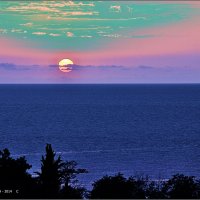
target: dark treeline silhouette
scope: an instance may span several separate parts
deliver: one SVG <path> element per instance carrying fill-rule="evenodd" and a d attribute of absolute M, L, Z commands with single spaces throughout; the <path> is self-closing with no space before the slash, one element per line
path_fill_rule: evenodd
<path fill-rule="evenodd" d="M 63 161 L 60 156 L 57 157 L 50 144 L 46 144 L 46 154 L 41 159 L 41 168 L 40 172 L 35 172 L 36 176 L 32 176 L 27 172 L 32 166 L 27 163 L 25 157 L 20 157 L 16 159 L 12 158 L 8 149 L 0 150 L 0 198 L 39 198 L 43 199 L 47 198 L 70 199 L 81 199 L 85 198 L 92 199 L 185 199 L 200 199 L 200 180 L 199 180 L 192 176 L 186 176 L 182 174 L 177 174 L 167 181 L 153 181 L 148 179 L 148 177 L 132 177 L 126 178 L 120 173 L 113 176 L 105 176 L 93 183 L 91 191 L 88 191 L 80 185 L 77 179 L 77 175 L 80 174 L 87 173 L 86 169 L 78 168 L 76 161 Z"/>
<path fill-rule="evenodd" d="M 37 176 L 32 176 L 26 171 L 32 167 L 28 164 L 24 156 L 16 159 L 11 158 L 9 150 L 7 148 L 0 152 L 0 198 L 61 198 L 80 199 L 84 197 L 86 192 L 85 188 L 79 186 L 76 177 L 79 174 L 88 172 L 84 169 L 77 168 L 77 164 L 74 160 L 69 162 L 61 160 L 61 157 L 56 158 L 56 155 L 52 148 L 50 144 L 46 144 L 46 155 L 42 156 L 41 163 L 41 171 L 36 173 Z"/>

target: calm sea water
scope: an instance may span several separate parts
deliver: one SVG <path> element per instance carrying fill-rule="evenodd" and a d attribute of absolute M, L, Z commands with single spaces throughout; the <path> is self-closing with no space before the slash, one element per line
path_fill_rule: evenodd
<path fill-rule="evenodd" d="M 135 175 L 148 174 L 152 178 L 168 178 L 173 174 L 178 172 L 193 175 L 200 176 L 200 85 L 0 85 L 0 149 L 7 147 L 14 156 L 25 155 L 29 161 L 33 166 L 32 172 L 39 170 L 41 155 L 44 154 L 45 143 L 51 143 L 56 152 L 60 153 L 65 160 L 76 160 L 80 167 L 84 167 L 89 170 L 88 174 L 80 178 L 83 183 L 88 185 L 96 179 L 106 174 L 114 174 L 120 171 L 126 175 Z"/>

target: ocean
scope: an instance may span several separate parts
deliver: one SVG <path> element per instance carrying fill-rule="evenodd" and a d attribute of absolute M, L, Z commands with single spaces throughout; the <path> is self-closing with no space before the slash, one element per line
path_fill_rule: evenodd
<path fill-rule="evenodd" d="M 13 157 L 24 155 L 32 166 L 30 173 L 40 170 L 40 163 L 41 157 L 45 152 L 45 147 L 46 143 L 50 143 L 58 154 L 62 156 L 63 160 L 73 160 L 77 161 L 79 167 L 85 168 L 90 172 L 80 177 L 80 183 L 90 187 L 93 181 L 107 174 L 113 175 L 121 171 L 125 176 L 148 175 L 152 179 L 166 179 L 176 173 L 183 173 L 187 175 L 194 175 L 200 177 L 200 85 L 196 84 L 160 84 L 143 84 L 139 85 L 135 84 L 85 85 L 69 85 L 0 85 L 0 149 L 7 148 L 10 150 Z"/>

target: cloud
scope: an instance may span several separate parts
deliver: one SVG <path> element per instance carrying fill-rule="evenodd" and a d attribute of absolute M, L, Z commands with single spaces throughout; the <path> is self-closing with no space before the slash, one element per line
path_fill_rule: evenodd
<path fill-rule="evenodd" d="M 53 37 L 57 37 L 61 35 L 60 34 L 50 33 L 49 35 Z"/>
<path fill-rule="evenodd" d="M 199 71 L 199 67 L 189 67 L 185 66 L 180 69 L 179 67 L 167 66 L 160 68 L 152 66 L 144 65 L 139 66 L 135 67 L 128 67 L 113 65 L 107 66 L 77 65 L 72 65 L 72 71 L 69 73 L 63 73 L 58 69 L 58 65 L 54 64 L 50 65 L 31 65 L 27 66 L 23 65 L 19 65 L 11 63 L 0 63 L 0 78 L 1 76 L 0 82 L 23 82 L 30 83 L 34 82 L 53 83 L 102 83 L 181 83 L 185 82 L 192 83 L 196 82 L 196 83 L 200 82 Z"/>
<path fill-rule="evenodd" d="M 87 3 L 79 2 L 79 3 L 72 1 L 65 1 L 57 3 L 53 2 L 51 5 L 51 2 L 48 2 L 49 7 L 55 7 L 53 8 L 57 7 L 61 8 L 66 7 L 83 7 L 81 6 L 89 7 L 93 7 L 95 6 L 94 3 Z"/>
<path fill-rule="evenodd" d="M 110 9 L 115 12 L 121 12 L 121 6 L 119 5 L 113 5 L 115 6 L 110 6 Z"/>
<path fill-rule="evenodd" d="M 79 6 L 77 7 L 82 6 L 87 6 L 94 7 L 95 6 L 94 3 L 85 3 L 81 2 L 77 3 L 72 1 L 69 1 L 64 3 L 66 4 L 64 5 L 69 6 Z"/>
<path fill-rule="evenodd" d="M 83 16 L 87 15 L 92 16 L 93 15 L 97 15 L 100 13 L 98 12 L 90 11 L 90 12 L 76 11 L 73 11 L 69 12 L 63 12 L 62 14 L 65 16 Z"/>
<path fill-rule="evenodd" d="M 19 29 L 12 29 L 11 32 L 14 33 L 27 33 L 27 31 Z"/>
<path fill-rule="evenodd" d="M 155 68 L 156 67 L 142 65 L 137 67 L 139 68 L 137 69 L 147 70 L 151 70 Z"/>
<path fill-rule="evenodd" d="M 135 66 L 129 67 L 121 65 L 101 65 L 97 66 L 93 65 L 78 65 L 74 64 L 69 66 L 74 70 L 72 71 L 102 71 L 110 71 L 114 72 L 117 71 L 142 72 L 148 73 L 161 72 L 173 72 L 180 71 L 180 69 L 179 67 L 173 66 L 167 66 L 159 67 L 144 65 Z M 182 66 L 181 69 L 184 71 L 193 71 L 198 70 L 200 69 L 196 67 Z M 56 64 L 46 66 L 52 69 L 54 68 L 58 68 L 58 65 Z"/>
<path fill-rule="evenodd" d="M 0 69 L 8 71 L 24 71 L 31 70 L 31 69 L 39 67 L 38 65 L 24 66 L 26 65 L 18 65 L 11 63 L 0 63 Z"/>
<path fill-rule="evenodd" d="M 59 66 L 56 64 L 51 64 L 53 65 L 48 65 L 49 68 L 57 68 Z"/>
<path fill-rule="evenodd" d="M 92 38 L 94 36 L 88 35 L 83 35 L 79 37 L 83 38 Z"/>
<path fill-rule="evenodd" d="M 9 70 L 16 70 L 16 65 L 15 65 L 11 63 L 0 63 L 0 69 Z"/>
<path fill-rule="evenodd" d="M 46 35 L 46 33 L 44 32 L 34 32 L 31 34 L 36 35 Z"/>
<path fill-rule="evenodd" d="M 122 66 L 113 65 L 107 66 L 102 66 L 86 65 L 78 65 L 72 64 L 74 65 L 69 65 L 73 68 L 71 69 L 76 71 L 87 70 L 92 70 L 90 71 L 97 70 L 124 70 L 128 69 L 131 70 L 134 68 L 130 68 L 129 66 L 129 68 Z M 48 65 L 49 68 L 56 68 L 59 66 L 55 64 L 53 65 Z"/>
<path fill-rule="evenodd" d="M 117 38 L 121 36 L 122 35 L 116 34 L 102 34 L 104 35 L 99 34 L 104 37 Z"/>
<path fill-rule="evenodd" d="M 73 37 L 75 35 L 71 32 L 68 32 L 66 33 L 67 37 Z"/>
<path fill-rule="evenodd" d="M 58 68 L 59 67 L 57 64 L 47 65 L 36 65 L 38 64 L 30 65 L 20 65 L 12 63 L 0 63 L 0 70 L 11 71 L 17 71 L 38 70 L 42 71 L 43 70 L 54 70 Z M 74 72 L 78 71 L 82 72 L 87 71 L 95 72 L 102 71 L 113 71 L 130 70 L 130 71 L 135 69 L 137 68 L 131 67 L 117 66 L 113 65 L 107 66 L 103 66 L 83 65 L 70 65 L 70 66 Z"/>
<path fill-rule="evenodd" d="M 55 17 L 51 16 L 53 17 L 48 16 L 46 19 L 56 20 L 60 21 L 58 20 L 63 21 L 92 21 L 90 22 L 95 21 L 111 21 L 109 22 L 116 21 L 126 21 L 141 20 L 146 20 L 146 17 L 139 17 L 123 18 L 88 18 L 72 17 L 63 17 L 57 16 L 59 17 Z"/>
<path fill-rule="evenodd" d="M 58 12 L 60 11 L 54 8 L 50 8 L 46 6 L 34 5 L 28 4 L 30 5 L 24 6 L 17 6 L 9 7 L 7 10 L 16 12 L 21 11 L 19 12 L 24 11 L 35 11 L 50 12 Z"/>
<path fill-rule="evenodd" d="M 20 24 L 20 26 L 25 26 L 30 27 L 34 24 L 30 22 L 28 23 Z"/>
<path fill-rule="evenodd" d="M 5 29 L 0 29 L 0 34 L 6 34 L 7 32 L 7 30 Z"/>

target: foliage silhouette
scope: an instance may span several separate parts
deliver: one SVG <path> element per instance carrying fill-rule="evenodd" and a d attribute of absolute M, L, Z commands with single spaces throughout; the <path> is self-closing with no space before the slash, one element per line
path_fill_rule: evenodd
<path fill-rule="evenodd" d="M 149 180 L 148 185 L 146 188 L 146 195 L 145 195 L 147 199 L 162 199 L 166 198 L 165 193 L 164 194 L 162 190 L 165 182 L 161 181 L 150 181 Z"/>
<path fill-rule="evenodd" d="M 118 173 L 120 174 L 118 174 L 114 176 L 105 176 L 101 179 L 97 181 L 93 184 L 93 191 L 92 189 L 90 198 L 93 199 L 126 199 L 141 198 L 145 198 L 145 191 L 144 189 L 145 185 L 145 181 L 141 179 L 135 180 L 137 179 L 132 178 L 132 177 L 128 179 L 124 178 L 122 174 Z"/>
<path fill-rule="evenodd" d="M 13 198 L 18 197 L 25 197 L 27 198 L 34 195 L 34 185 L 35 183 L 30 174 L 27 173 L 27 170 L 31 168 L 31 165 L 28 164 L 25 158 L 26 157 L 20 157 L 16 159 L 14 159 L 10 157 L 10 153 L 8 149 L 4 149 L 3 151 L 0 151 L 0 182 L 1 198 L 7 198 L 8 196 Z"/>
<path fill-rule="evenodd" d="M 45 157 L 43 156 L 42 155 L 41 164 L 41 172 L 36 172 L 37 175 L 39 175 L 39 178 L 38 178 L 41 190 L 41 194 L 43 197 L 50 198 L 54 198 L 58 196 L 60 188 L 61 182 L 61 172 L 60 170 L 63 163 L 60 156 L 58 156 L 57 160 L 55 157 L 56 155 L 52 148 L 50 144 L 47 144 L 46 147 L 46 153 Z"/>
<path fill-rule="evenodd" d="M 63 161 L 60 156 L 57 156 L 50 144 L 46 144 L 46 152 L 45 156 L 42 156 L 41 163 L 41 172 L 37 172 L 38 177 L 32 177 L 27 171 L 32 167 L 26 161 L 25 157 L 20 157 L 15 159 L 11 157 L 8 148 L 0 152 L 0 198 L 41 198 L 80 199 L 86 198 L 85 197 L 93 199 L 163 199 L 161 198 L 170 199 L 200 199 L 200 180 L 199 180 L 192 176 L 186 176 L 182 174 L 177 174 L 167 181 L 151 181 L 147 178 L 139 177 L 132 177 L 126 178 L 120 173 L 114 176 L 105 176 L 95 182 L 92 189 L 89 193 L 85 188 L 80 186 L 76 177 L 80 174 L 87 173 L 86 169 L 78 168 L 76 161 Z"/>
<path fill-rule="evenodd" d="M 78 185 L 78 181 L 76 178 L 76 176 L 80 174 L 87 173 L 87 170 L 82 168 L 77 168 L 77 163 L 74 161 L 67 161 L 63 163 L 61 167 L 61 181 L 62 185 L 64 185 L 62 189 L 61 190 L 61 194 L 62 198 L 67 198 L 74 199 L 72 198 L 78 199 L 82 198 L 85 194 L 86 192 L 85 188 L 81 187 Z"/>
<path fill-rule="evenodd" d="M 77 168 L 77 162 L 73 161 L 67 161 L 63 163 L 61 167 L 61 174 L 62 174 L 61 178 L 61 182 L 67 186 L 69 186 L 71 184 L 75 184 L 79 181 L 76 178 L 77 175 L 80 174 L 87 173 L 89 172 L 85 169 L 79 168 Z"/>
<path fill-rule="evenodd" d="M 163 189 L 163 193 L 165 194 L 165 198 L 178 199 L 190 199 L 199 198 L 200 190 L 200 186 L 199 181 L 196 181 L 194 176 L 186 176 L 182 174 L 176 174 L 164 184 Z"/>
<path fill-rule="evenodd" d="M 65 199 L 83 199 L 86 195 L 86 189 L 83 187 L 76 187 L 78 186 L 73 187 L 69 185 L 70 186 L 66 186 L 61 189 L 60 196 L 58 197 Z"/>
<path fill-rule="evenodd" d="M 74 183 L 78 184 L 78 180 L 76 178 L 77 175 L 82 173 L 86 173 L 87 171 L 85 169 L 81 169 L 77 168 L 77 164 L 75 161 L 65 162 L 64 162 L 59 155 L 56 159 L 56 154 L 53 150 L 50 144 L 46 144 L 46 153 L 45 157 L 43 156 L 42 155 L 41 166 L 41 172 L 36 172 L 39 176 L 38 178 L 38 182 L 40 186 L 40 195 L 45 198 L 82 198 L 84 194 L 85 190 L 83 187 L 78 186 Z"/>

